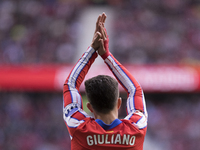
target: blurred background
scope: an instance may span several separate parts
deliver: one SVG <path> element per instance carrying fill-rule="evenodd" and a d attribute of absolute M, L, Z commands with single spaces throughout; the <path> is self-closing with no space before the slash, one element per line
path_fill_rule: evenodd
<path fill-rule="evenodd" d="M 131 0 L 1 0 L 0 3 L 0 149 L 5 150 L 66 150 L 70 149 L 70 140 L 67 129 L 62 118 L 62 110 L 63 106 L 62 97 L 62 86 L 67 76 L 75 63 L 78 59 L 91 43 L 97 17 L 100 13 L 105 12 L 108 16 L 106 24 L 110 40 L 110 50 L 117 59 L 128 68 L 140 83 L 143 88 L 145 94 L 148 112 L 149 116 L 148 121 L 148 129 L 143 150 L 200 150 L 200 76 L 200 0 L 153 0 L 149 1 Z M 89 72 L 86 78 L 99 74 L 111 74 L 101 59 L 97 58 L 97 60 Z M 124 101 L 118 117 L 122 118 L 126 116 L 125 109 L 126 94 L 120 86 L 120 94 Z M 80 90 L 83 96 L 84 104 L 86 101 L 83 85 Z"/>

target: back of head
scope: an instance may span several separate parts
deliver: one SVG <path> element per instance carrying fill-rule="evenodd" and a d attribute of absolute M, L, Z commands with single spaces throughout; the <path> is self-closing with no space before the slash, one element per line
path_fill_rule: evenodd
<path fill-rule="evenodd" d="M 105 114 L 110 112 L 114 107 L 116 105 L 119 94 L 118 86 L 118 82 L 113 78 L 109 76 L 105 75 L 99 75 L 97 76 L 92 78 L 85 81 L 85 89 L 88 100 L 91 104 L 93 108 L 96 112 Z"/>

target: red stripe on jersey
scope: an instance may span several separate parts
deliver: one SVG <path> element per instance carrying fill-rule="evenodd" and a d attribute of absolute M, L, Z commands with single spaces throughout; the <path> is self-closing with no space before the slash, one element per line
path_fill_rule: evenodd
<path fill-rule="evenodd" d="M 144 112 L 145 110 L 144 109 L 143 98 L 142 94 L 143 96 L 142 91 L 142 90 L 140 86 L 139 85 L 136 89 L 135 95 L 134 98 L 135 96 L 134 105 L 136 110 L 140 110 Z"/>
<path fill-rule="evenodd" d="M 68 86 L 64 86 L 64 88 L 65 94 L 63 95 L 64 101 L 64 106 L 65 108 L 68 104 L 72 103 L 72 99 L 71 94 L 69 90 Z"/>

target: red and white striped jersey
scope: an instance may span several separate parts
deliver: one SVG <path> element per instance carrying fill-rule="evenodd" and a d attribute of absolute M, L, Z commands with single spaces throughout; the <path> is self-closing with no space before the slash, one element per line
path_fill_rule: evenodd
<path fill-rule="evenodd" d="M 123 119 L 117 119 L 113 121 L 110 125 L 105 124 L 102 120 L 96 119 L 96 120 L 87 114 L 83 109 L 82 102 L 82 98 L 79 92 L 79 88 L 85 77 L 90 67 L 96 58 L 97 54 L 95 50 L 90 46 L 87 51 L 83 54 L 70 73 L 66 81 L 65 81 L 63 93 L 64 99 L 64 103 L 63 114 L 64 120 L 69 132 L 71 140 L 71 150 L 88 150 L 86 149 L 94 150 L 111 150 L 112 148 L 116 150 L 119 149 L 142 150 L 147 127 L 147 114 L 145 100 L 143 92 L 141 87 L 135 79 L 123 65 L 122 65 L 110 54 L 106 57 L 104 61 L 110 69 L 118 81 L 123 87 L 126 91 L 128 95 L 127 102 L 127 116 Z"/>

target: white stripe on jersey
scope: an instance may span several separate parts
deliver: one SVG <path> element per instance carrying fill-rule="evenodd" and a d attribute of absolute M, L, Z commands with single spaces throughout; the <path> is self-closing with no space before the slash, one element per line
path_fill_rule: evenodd
<path fill-rule="evenodd" d="M 128 104 L 129 102 L 130 109 L 128 111 L 129 113 L 133 111 L 135 111 L 134 98 L 134 93 L 131 93 L 128 98 L 127 101 Z"/>
<path fill-rule="evenodd" d="M 148 112 L 147 111 L 145 99 L 143 91 L 142 92 L 142 97 L 144 109 L 144 113 L 147 118 L 148 116 Z"/>

